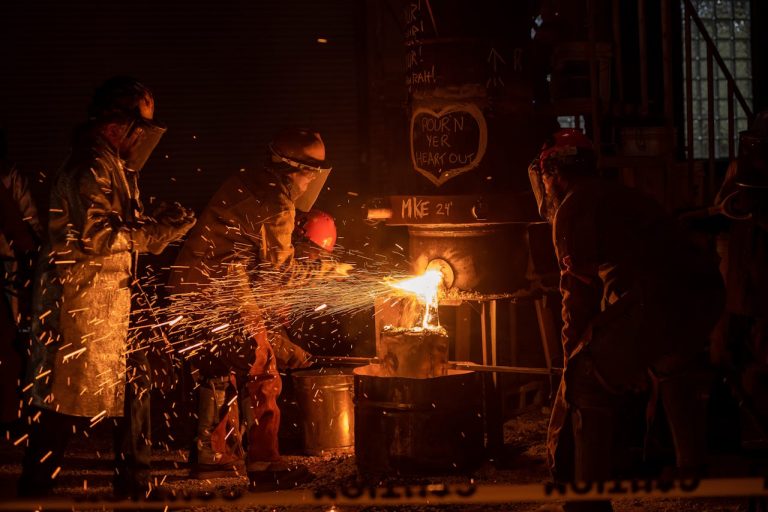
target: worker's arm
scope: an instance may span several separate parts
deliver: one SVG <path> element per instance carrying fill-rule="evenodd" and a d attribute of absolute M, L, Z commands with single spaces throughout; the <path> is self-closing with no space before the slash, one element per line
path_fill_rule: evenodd
<path fill-rule="evenodd" d="M 563 204 L 558 212 L 553 227 L 555 247 L 561 272 L 560 285 L 562 296 L 562 341 L 566 356 L 570 355 L 582 339 L 590 323 L 600 311 L 603 289 L 603 285 L 598 272 L 599 262 L 598 229 L 594 207 L 587 205 L 583 208 L 576 202 L 567 203 L 576 198 L 572 197 Z"/>
<path fill-rule="evenodd" d="M 58 222 L 65 220 L 68 233 L 79 245 L 83 253 L 95 255 L 107 255 L 118 252 L 133 251 L 158 253 L 171 241 L 180 238 L 194 223 L 194 219 L 187 219 L 179 224 L 163 218 L 159 219 L 142 218 L 135 222 L 128 219 L 127 211 L 133 205 L 123 204 L 124 199 L 116 193 L 112 179 L 115 171 L 108 168 L 103 162 L 97 160 L 88 168 L 82 168 L 71 174 L 76 180 L 76 186 L 70 186 L 66 175 L 60 180 L 61 193 L 66 199 L 61 212 L 57 212 Z"/>

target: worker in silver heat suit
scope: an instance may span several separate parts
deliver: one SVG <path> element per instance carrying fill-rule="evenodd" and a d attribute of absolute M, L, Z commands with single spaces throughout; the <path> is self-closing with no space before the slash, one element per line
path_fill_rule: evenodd
<path fill-rule="evenodd" d="M 281 457 L 278 445 L 280 411 L 276 401 L 281 389 L 275 345 L 290 346 L 283 330 L 270 325 L 266 316 L 276 316 L 273 308 L 259 302 L 250 291 L 265 286 L 302 286 L 312 279 L 346 273 L 351 266 L 325 259 L 303 260 L 296 259 L 292 242 L 296 210 L 309 211 L 321 191 L 331 169 L 325 159 L 325 146 L 319 134 L 307 129 L 286 129 L 275 135 L 268 148 L 267 160 L 263 168 L 236 173 L 225 181 L 209 202 L 182 249 L 169 279 L 170 300 L 197 298 L 196 311 L 176 326 L 187 335 L 195 349 L 185 353 L 199 374 L 199 426 L 192 475 L 199 477 L 241 472 L 242 460 L 236 449 L 238 425 L 221 424 L 221 397 L 226 396 L 228 407 L 237 405 L 235 394 L 241 389 L 246 394 L 243 415 L 248 419 L 246 467 L 252 490 L 289 488 L 313 478 L 305 466 L 287 464 Z M 286 367 L 305 365 L 309 356 L 296 346 L 286 353 Z M 212 302 L 213 287 L 224 280 L 232 294 L 223 305 Z M 219 326 L 199 327 L 223 308 L 232 312 Z M 227 430 L 224 436 L 212 433 L 215 428 Z M 216 441 L 225 438 L 235 449 Z"/>
<path fill-rule="evenodd" d="M 130 77 L 114 77 L 97 88 L 88 110 L 89 120 L 76 130 L 69 157 L 53 177 L 50 192 L 50 214 L 47 236 L 37 264 L 34 280 L 32 336 L 28 381 L 31 406 L 31 428 L 19 488 L 20 495 L 35 495 L 51 491 L 70 437 L 105 418 L 118 418 L 115 451 L 116 474 L 113 483 L 116 496 L 143 495 L 150 487 L 149 378 L 145 352 L 129 349 L 127 340 L 136 257 L 142 252 L 161 253 L 169 243 L 180 239 L 195 223 L 194 214 L 178 205 L 160 205 L 151 217 L 144 214 L 139 197 L 138 174 L 166 129 L 154 120 L 154 97 L 148 88 Z"/>
<path fill-rule="evenodd" d="M 639 399 L 649 399 L 647 422 L 652 423 L 657 397 L 662 403 L 675 446 L 678 471 L 700 473 L 706 461 L 705 414 L 708 389 L 708 355 L 709 335 L 721 313 L 725 297 L 715 252 L 696 246 L 654 200 L 634 189 L 599 179 L 592 143 L 578 130 L 558 131 L 529 168 L 529 175 L 542 217 L 552 224 L 554 245 L 561 272 L 564 372 L 553 407 L 548 434 L 548 461 L 557 481 L 603 481 L 627 475 L 622 423 Z M 582 503 L 566 503 L 566 510 L 611 510 L 610 502 Z"/>

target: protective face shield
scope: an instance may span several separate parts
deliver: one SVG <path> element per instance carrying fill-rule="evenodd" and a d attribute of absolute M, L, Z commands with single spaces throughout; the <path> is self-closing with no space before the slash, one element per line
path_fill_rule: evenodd
<path fill-rule="evenodd" d="M 298 190 L 291 190 L 291 197 L 294 202 L 295 208 L 303 212 L 309 212 L 316 201 L 323 188 L 332 169 L 332 167 L 324 162 L 308 163 L 298 161 L 284 156 L 277 152 L 270 143 L 269 149 L 271 153 L 273 162 L 287 165 L 291 168 L 289 172 L 299 172 L 301 171 L 311 173 L 314 177 L 307 187 L 304 191 Z"/>
<path fill-rule="evenodd" d="M 554 214 L 554 212 L 548 212 L 548 204 L 552 201 L 547 201 L 547 197 L 545 185 L 543 179 L 543 173 L 540 165 L 540 161 L 538 157 L 531 162 L 528 168 L 528 173 L 530 184 L 536 200 L 539 214 L 542 219 L 545 220 L 550 221 Z"/>
<path fill-rule="evenodd" d="M 166 131 L 166 127 L 149 119 L 143 118 L 139 118 L 131 124 L 123 143 L 121 146 L 121 156 L 125 161 L 125 167 L 136 172 L 140 171 Z"/>

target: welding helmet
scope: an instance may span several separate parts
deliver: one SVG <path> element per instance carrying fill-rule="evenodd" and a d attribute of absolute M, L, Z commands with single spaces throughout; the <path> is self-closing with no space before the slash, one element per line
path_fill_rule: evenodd
<path fill-rule="evenodd" d="M 544 219 L 551 221 L 555 213 L 553 210 L 554 198 L 548 196 L 544 182 L 544 176 L 549 175 L 553 176 L 558 175 L 568 178 L 588 175 L 595 172 L 595 155 L 592 143 L 579 129 L 562 129 L 555 133 L 550 141 L 544 144 L 539 154 L 530 164 L 528 170 L 529 178 L 537 203 L 540 216 Z"/>
<path fill-rule="evenodd" d="M 118 149 L 120 156 L 125 162 L 125 166 L 131 170 L 138 171 L 142 168 L 162 137 L 166 130 L 165 126 L 153 120 L 154 100 L 151 91 L 145 86 L 131 77 L 119 76 L 108 80 L 95 91 L 88 112 L 91 122 L 102 124 L 112 122 L 127 123 L 128 128 Z"/>
<path fill-rule="evenodd" d="M 294 233 L 296 241 L 308 240 L 329 253 L 333 251 L 337 236 L 337 230 L 333 217 L 326 213 L 313 208 L 310 212 L 297 214 Z"/>
<path fill-rule="evenodd" d="M 271 169 L 285 175 L 289 175 L 297 172 L 308 173 L 313 177 L 306 190 L 291 190 L 291 197 L 297 209 L 304 212 L 309 212 L 320 194 L 332 168 L 325 158 L 325 146 L 319 133 L 306 129 L 292 128 L 281 131 L 273 138 L 268 147 L 268 164 Z M 291 181 L 288 186 L 296 186 Z"/>

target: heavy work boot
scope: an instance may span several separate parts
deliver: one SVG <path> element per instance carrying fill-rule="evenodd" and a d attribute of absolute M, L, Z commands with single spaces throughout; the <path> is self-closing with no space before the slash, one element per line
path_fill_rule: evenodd
<path fill-rule="evenodd" d="M 229 377 L 207 379 L 198 389 L 198 417 L 197 434 L 194 448 L 196 453 L 191 457 L 194 460 L 189 477 L 199 479 L 245 476 L 244 456 L 239 429 L 239 416 L 236 391 L 231 384 Z"/>
<path fill-rule="evenodd" d="M 278 373 L 269 373 L 258 375 L 250 375 L 245 387 L 244 412 L 246 420 L 248 436 L 247 470 L 249 481 L 249 491 L 256 492 L 290 489 L 313 480 L 314 476 L 304 465 L 287 463 L 281 458 L 278 447 L 278 432 L 280 421 L 280 411 L 275 401 L 281 390 L 281 381 Z"/>

